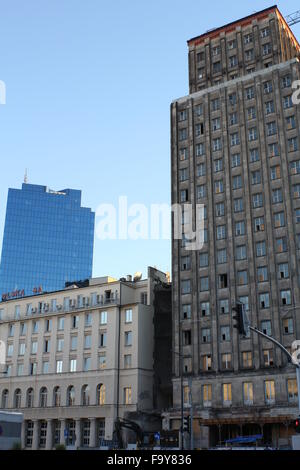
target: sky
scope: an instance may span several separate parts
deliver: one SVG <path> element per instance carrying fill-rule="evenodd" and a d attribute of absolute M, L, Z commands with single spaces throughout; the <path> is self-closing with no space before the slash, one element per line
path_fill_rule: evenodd
<path fill-rule="evenodd" d="M 270 1 L 246 0 L 242 2 L 217 0 L 211 3 L 201 0 L 44 0 L 0 0 L 0 79 L 6 83 L 6 105 L 0 105 L 0 249 L 3 231 L 8 187 L 20 188 L 27 168 L 29 183 L 45 185 L 57 191 L 68 187 L 82 189 L 82 204 L 96 211 L 100 204 L 118 204 L 119 196 L 127 196 L 129 205 L 139 203 L 149 208 L 151 204 L 170 203 L 170 102 L 188 93 L 187 40 L 209 30 L 273 5 Z M 95 236 L 93 276 L 111 275 L 117 278 L 140 271 L 146 276 L 149 264 L 167 272 L 171 270 L 171 240 L 101 240 Z M 284 16 L 299 9 L 299 0 L 287 0 L 276 3 Z M 300 39 L 300 23 L 292 28 L 296 36 Z"/>

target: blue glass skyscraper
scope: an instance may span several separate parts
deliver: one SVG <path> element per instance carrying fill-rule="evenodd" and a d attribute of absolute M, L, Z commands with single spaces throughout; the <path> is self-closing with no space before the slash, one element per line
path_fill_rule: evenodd
<path fill-rule="evenodd" d="M 48 292 L 63 289 L 66 282 L 84 280 L 92 276 L 95 213 L 88 208 L 81 207 L 81 191 L 72 189 L 54 191 L 44 186 L 23 183 L 22 189 L 9 189 L 8 195 L 0 271 L 0 300 L 30 295 L 41 292 Z"/>

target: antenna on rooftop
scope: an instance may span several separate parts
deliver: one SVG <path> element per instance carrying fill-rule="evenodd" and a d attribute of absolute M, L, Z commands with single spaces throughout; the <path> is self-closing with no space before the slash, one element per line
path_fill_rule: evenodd
<path fill-rule="evenodd" d="M 28 182 L 28 172 L 26 167 L 24 177 L 24 183 L 27 184 Z"/>

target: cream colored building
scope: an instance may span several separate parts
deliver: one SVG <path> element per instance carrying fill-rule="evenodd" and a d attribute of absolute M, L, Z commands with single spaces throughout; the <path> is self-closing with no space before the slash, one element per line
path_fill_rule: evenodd
<path fill-rule="evenodd" d="M 99 447 L 103 440 L 111 440 L 113 436 L 114 422 L 117 416 L 122 418 L 126 412 L 149 411 L 153 410 L 153 386 L 154 378 L 153 363 L 154 337 L 153 320 L 154 316 L 153 297 L 154 286 L 158 281 L 166 282 L 166 275 L 150 267 L 148 280 L 132 280 L 130 276 L 117 280 L 109 277 L 90 279 L 86 288 L 74 284 L 62 291 L 7 301 L 0 304 L 0 339 L 6 344 L 6 365 L 0 376 L 0 409 L 23 411 L 22 447 L 36 449 L 42 448 L 50 449 L 59 443 L 77 447 Z"/>

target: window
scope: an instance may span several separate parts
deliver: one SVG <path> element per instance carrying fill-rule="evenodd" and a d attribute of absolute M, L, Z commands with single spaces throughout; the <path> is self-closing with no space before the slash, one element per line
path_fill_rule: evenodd
<path fill-rule="evenodd" d="M 19 344 L 19 355 L 22 356 L 25 354 L 25 344 L 26 343 L 22 342 Z"/>
<path fill-rule="evenodd" d="M 288 130 L 295 129 L 296 127 L 296 122 L 295 115 L 291 116 L 290 116 L 286 118 L 286 126 Z"/>
<path fill-rule="evenodd" d="M 124 404 L 126 405 L 130 405 L 132 402 L 132 388 L 130 387 L 125 387 L 124 390 Z"/>
<path fill-rule="evenodd" d="M 61 405 L 61 391 L 59 386 L 57 386 L 54 388 L 53 395 L 53 406 L 56 407 L 60 407 Z"/>
<path fill-rule="evenodd" d="M 266 309 L 270 307 L 270 297 L 269 293 L 263 293 L 259 294 L 259 304 L 261 309 Z"/>
<path fill-rule="evenodd" d="M 244 384 L 243 382 L 243 400 L 245 405 L 253 405 L 253 383 L 249 382 L 245 382 Z"/>
<path fill-rule="evenodd" d="M 298 141 L 297 137 L 293 137 L 295 138 L 288 139 L 288 152 L 293 152 L 297 151 L 299 146 L 298 145 Z"/>
<path fill-rule="evenodd" d="M 31 346 L 31 354 L 36 354 L 37 352 L 37 348 L 38 344 L 37 341 L 32 341 Z"/>
<path fill-rule="evenodd" d="M 202 356 L 202 368 L 203 370 L 208 371 L 212 370 L 212 360 L 211 355 L 206 355 Z"/>
<path fill-rule="evenodd" d="M 279 253 L 286 252 L 287 250 L 287 241 L 286 237 L 284 237 L 276 239 L 275 245 L 276 247 L 276 252 Z"/>
<path fill-rule="evenodd" d="M 196 156 L 199 157 L 204 155 L 205 153 L 205 148 L 203 143 L 200 143 L 196 145 Z"/>
<path fill-rule="evenodd" d="M 224 192 L 224 189 L 223 180 L 220 180 L 215 182 L 215 194 L 219 194 Z"/>
<path fill-rule="evenodd" d="M 282 189 L 280 188 L 276 189 L 275 188 L 272 192 L 272 202 L 273 204 L 280 203 L 283 201 Z"/>
<path fill-rule="evenodd" d="M 179 157 L 180 161 L 183 161 L 188 159 L 188 152 L 187 148 L 183 148 L 179 150 Z"/>
<path fill-rule="evenodd" d="M 44 374 L 48 374 L 49 372 L 49 361 L 43 361 L 42 368 L 42 373 Z"/>
<path fill-rule="evenodd" d="M 261 322 L 261 329 L 263 333 L 269 336 L 272 336 L 271 321 L 267 320 Z"/>
<path fill-rule="evenodd" d="M 210 343 L 211 339 L 211 332 L 210 328 L 204 328 L 206 329 L 202 329 L 201 333 L 201 337 L 202 343 Z"/>
<path fill-rule="evenodd" d="M 187 112 L 186 110 L 182 110 L 178 112 L 178 120 L 179 122 L 184 121 L 187 119 Z"/>
<path fill-rule="evenodd" d="M 13 355 L 13 344 L 11 343 L 12 344 L 8 344 L 7 347 L 7 357 L 12 357 Z"/>
<path fill-rule="evenodd" d="M 281 167 L 278 165 L 270 168 L 270 179 L 273 180 L 280 179 L 281 177 Z"/>
<path fill-rule="evenodd" d="M 263 47 L 263 55 L 266 55 L 271 54 L 272 50 L 272 48 L 271 43 L 266 43 L 268 44 L 264 44 Z"/>
<path fill-rule="evenodd" d="M 233 177 L 233 190 L 239 189 L 242 188 L 242 177 L 241 175 L 237 175 Z"/>
<path fill-rule="evenodd" d="M 221 203 L 216 204 L 216 217 L 221 217 L 225 215 L 225 207 L 224 203 L 221 202 Z"/>
<path fill-rule="evenodd" d="M 212 402 L 212 385 L 210 384 L 206 384 L 202 387 L 203 405 L 205 407 L 210 407 Z"/>
<path fill-rule="evenodd" d="M 213 151 L 218 151 L 222 149 L 222 142 L 221 138 L 215 138 L 217 139 L 213 139 L 212 145 Z"/>
<path fill-rule="evenodd" d="M 222 264 L 227 263 L 227 251 L 226 249 L 222 249 L 217 251 L 217 264 Z"/>
<path fill-rule="evenodd" d="M 131 323 L 132 321 L 132 309 L 126 309 L 125 312 L 125 323 Z"/>
<path fill-rule="evenodd" d="M 216 227 L 217 231 L 216 229 L 217 236 L 217 240 L 221 240 L 226 238 L 226 226 L 224 225 L 220 225 Z"/>
<path fill-rule="evenodd" d="M 179 141 L 181 141 L 186 140 L 188 135 L 187 130 L 185 127 L 184 129 L 180 129 L 179 132 Z"/>
<path fill-rule="evenodd" d="M 217 159 L 217 161 L 216 159 L 214 163 L 215 171 L 215 172 L 219 172 L 223 170 L 223 160 L 221 159 Z M 218 192 L 223 192 L 223 181 L 222 183 L 222 190 Z"/>
<path fill-rule="evenodd" d="M 47 393 L 48 395 L 47 389 L 46 387 L 42 387 L 40 390 L 40 407 L 42 407 L 42 408 L 47 406 Z"/>
<path fill-rule="evenodd" d="M 184 294 L 189 294 L 191 291 L 191 281 L 189 280 L 183 280 L 181 283 L 181 293 Z"/>
<path fill-rule="evenodd" d="M 217 73 L 221 72 L 221 62 L 219 61 L 215 62 L 213 64 L 213 73 Z"/>
<path fill-rule="evenodd" d="M 246 285 L 248 282 L 248 278 L 247 271 L 238 271 L 237 274 L 237 284 L 240 285 Z"/>
<path fill-rule="evenodd" d="M 221 336 L 221 341 L 230 341 L 230 327 L 228 326 L 221 326 L 220 332 Z"/>
<path fill-rule="evenodd" d="M 262 29 L 261 32 L 261 37 L 264 38 L 268 37 L 270 34 L 270 28 L 268 27 L 266 27 Z"/>
<path fill-rule="evenodd" d="M 210 303 L 208 302 L 201 302 L 201 313 L 203 317 L 209 316 L 210 314 Z"/>
<path fill-rule="evenodd" d="M 199 266 L 200 268 L 207 267 L 208 265 L 208 253 L 203 253 L 199 255 Z"/>
<path fill-rule="evenodd" d="M 208 277 L 200 277 L 200 290 L 201 292 L 206 291 L 210 290 L 209 289 L 209 281 Z"/>
<path fill-rule="evenodd" d="M 219 301 L 219 313 L 222 314 L 228 314 L 229 312 L 229 303 L 228 299 L 223 299 Z"/>
<path fill-rule="evenodd" d="M 64 317 L 60 317 L 58 320 L 58 330 L 63 330 L 64 328 Z"/>
<path fill-rule="evenodd" d="M 192 344 L 191 330 L 184 330 L 182 334 L 183 334 L 183 344 L 184 346 L 188 346 Z"/>
<path fill-rule="evenodd" d="M 195 133 L 196 137 L 198 137 L 204 134 L 204 123 L 197 123 L 195 126 Z"/>
<path fill-rule="evenodd" d="M 132 355 L 128 354 L 124 355 L 124 368 L 126 369 L 130 369 L 132 365 Z"/>
<path fill-rule="evenodd" d="M 269 101 L 265 103 L 265 111 L 266 115 L 267 115 L 271 114 L 275 112 L 274 101 Z"/>
<path fill-rule="evenodd" d="M 227 405 L 231 405 L 232 401 L 232 391 L 231 384 L 223 384 L 222 390 L 223 392 L 223 404 L 229 406 Z"/>
<path fill-rule="evenodd" d="M 263 197 L 262 193 L 259 193 L 252 196 L 253 208 L 258 208 L 263 206 Z"/>
<path fill-rule="evenodd" d="M 45 339 L 44 342 L 44 353 L 49 353 L 50 351 L 50 344 L 51 344 L 49 339 Z"/>
<path fill-rule="evenodd" d="M 261 174 L 260 170 L 258 170 L 251 173 L 251 181 L 252 185 L 259 184 L 261 183 Z"/>
<path fill-rule="evenodd" d="M 204 60 L 205 58 L 204 51 L 200 51 L 202 52 L 199 52 L 196 54 L 197 62 L 200 62 Z"/>
<path fill-rule="evenodd" d="M 250 351 L 244 351 L 246 352 L 242 352 L 242 364 L 243 368 L 251 368 L 253 367 L 253 363 L 252 352 Z"/>
<path fill-rule="evenodd" d="M 236 112 L 229 114 L 229 122 L 231 126 L 238 124 L 238 114 Z"/>
<path fill-rule="evenodd" d="M 237 167 L 241 165 L 241 158 L 240 154 L 235 154 L 233 155 L 232 155 L 231 159 L 231 163 L 232 167 Z"/>
<path fill-rule="evenodd" d="M 79 317 L 78 315 L 74 315 L 73 317 L 72 315 L 72 328 L 78 328 L 79 321 Z"/>
<path fill-rule="evenodd" d="M 266 255 L 266 245 L 265 241 L 261 241 L 256 243 L 256 255 L 257 257 L 261 257 Z"/>
<path fill-rule="evenodd" d="M 253 99 L 255 95 L 254 88 L 253 86 L 250 87 L 245 90 L 245 96 L 247 100 L 249 100 Z"/>
<path fill-rule="evenodd" d="M 274 224 L 275 228 L 277 228 L 285 226 L 285 219 L 284 212 L 279 212 L 274 214 Z"/>
<path fill-rule="evenodd" d="M 237 95 L 236 93 L 232 93 L 228 95 L 228 99 L 231 106 L 233 106 L 237 104 Z"/>
<path fill-rule="evenodd" d="M 219 274 L 218 279 L 218 286 L 220 289 L 224 289 L 228 287 L 228 279 L 227 274 Z"/>
<path fill-rule="evenodd" d="M 97 405 L 104 405 L 106 401 L 106 388 L 104 384 L 99 384 L 97 387 Z"/>
<path fill-rule="evenodd" d="M 287 381 L 287 385 L 288 401 L 294 403 L 294 402 L 298 402 L 298 393 L 297 380 L 295 379 L 288 379 Z"/>
<path fill-rule="evenodd" d="M 282 78 L 282 88 L 287 88 L 291 87 L 291 76 L 289 75 L 287 75 Z"/>
<path fill-rule="evenodd" d="M 70 362 L 70 372 L 76 372 L 77 362 L 77 360 L 75 359 L 71 359 Z"/>
<path fill-rule="evenodd" d="M 232 367 L 232 355 L 229 353 L 225 353 L 221 355 L 221 366 L 223 370 L 230 370 Z"/>
<path fill-rule="evenodd" d="M 91 370 L 91 357 L 87 356 L 89 357 L 84 357 L 83 364 L 83 369 L 84 371 L 88 371 Z"/>
<path fill-rule="evenodd" d="M 239 199 L 234 199 L 234 211 L 235 213 L 240 212 L 244 210 L 243 199 L 241 198 L 237 198 Z"/>
<path fill-rule="evenodd" d="M 291 305 L 292 303 L 291 290 L 287 289 L 289 290 L 283 290 L 280 292 L 281 304 L 284 305 Z"/>
<path fill-rule="evenodd" d="M 45 332 L 51 332 L 52 326 L 52 320 L 50 319 L 46 319 L 45 322 Z"/>
<path fill-rule="evenodd" d="M 229 60 L 229 67 L 232 68 L 237 66 L 238 64 L 238 59 L 236 55 L 234 55 L 230 57 Z"/>
<path fill-rule="evenodd" d="M 277 143 L 273 143 L 268 145 L 268 153 L 269 157 L 272 157 L 279 156 L 279 148 Z"/>
<path fill-rule="evenodd" d="M 248 120 L 252 120 L 256 118 L 256 108 L 254 106 L 250 106 L 252 107 L 247 108 L 247 114 Z"/>
<path fill-rule="evenodd" d="M 268 281 L 268 271 L 266 266 L 262 267 L 258 267 L 257 270 L 257 274 L 258 282 L 264 282 Z"/>
<path fill-rule="evenodd" d="M 293 334 L 294 332 L 294 328 L 293 319 L 291 318 L 285 318 L 287 319 L 283 319 L 283 330 L 284 334 Z"/>
<path fill-rule="evenodd" d="M 277 132 L 277 127 L 276 122 L 272 122 L 267 124 L 267 135 L 270 136 L 275 135 Z"/>
<path fill-rule="evenodd" d="M 237 43 L 235 39 L 231 40 L 228 42 L 228 49 L 231 50 L 237 47 Z"/>
<path fill-rule="evenodd" d="M 28 408 L 32 408 L 34 404 L 34 392 L 33 388 L 30 388 L 27 390 L 26 405 Z"/>
<path fill-rule="evenodd" d="M 56 373 L 62 373 L 63 363 L 63 361 L 61 360 L 57 360 L 56 363 Z"/>
<path fill-rule="evenodd" d="M 71 336 L 71 350 L 76 350 L 77 348 L 77 336 Z"/>
<path fill-rule="evenodd" d="M 202 163 L 197 165 L 197 176 L 200 177 L 205 176 L 206 174 L 206 167 L 204 163 Z"/>
<path fill-rule="evenodd" d="M 245 245 L 243 245 L 236 247 L 235 252 L 235 254 L 236 260 L 240 261 L 241 260 L 247 259 L 247 249 Z"/>
<path fill-rule="evenodd" d="M 89 349 L 91 348 L 92 338 L 90 334 L 89 335 L 85 335 L 84 338 L 84 347 L 85 349 Z"/>
<path fill-rule="evenodd" d="M 220 99 L 218 98 L 211 100 L 211 109 L 212 111 L 216 111 L 220 109 Z"/>
<path fill-rule="evenodd" d="M 273 86 L 272 81 L 266 81 L 268 82 L 264 82 L 263 87 L 265 95 L 266 94 L 270 94 L 273 90 Z"/>
<path fill-rule="evenodd" d="M 206 185 L 201 185 L 197 186 L 197 199 L 200 199 L 206 197 Z"/>
<path fill-rule="evenodd" d="M 125 346 L 131 346 L 132 344 L 132 331 L 126 331 L 125 334 Z"/>
<path fill-rule="evenodd" d="M 189 304 L 185 304 L 187 305 L 182 305 L 182 319 L 190 319 L 191 317 L 191 305 Z"/>
<path fill-rule="evenodd" d="M 199 104 L 195 106 L 195 112 L 197 116 L 202 116 L 203 114 L 203 104 Z"/>
<path fill-rule="evenodd" d="M 263 350 L 263 354 L 264 364 L 265 367 L 270 367 L 274 365 L 273 354 L 273 350 L 271 349 L 265 349 L 267 350 Z"/>
<path fill-rule="evenodd" d="M 189 178 L 189 173 L 188 168 L 183 168 L 185 169 L 180 169 L 179 172 L 179 178 L 180 182 L 187 181 Z"/>
<path fill-rule="evenodd" d="M 283 99 L 283 105 L 284 109 L 288 109 L 292 107 L 293 107 L 292 96 L 293 95 L 288 95 L 290 96 L 285 96 Z"/>
<path fill-rule="evenodd" d="M 19 363 L 17 366 L 17 376 L 22 376 L 24 373 L 24 365 L 23 363 Z"/>
<path fill-rule="evenodd" d="M 282 263 L 278 265 L 278 279 L 285 279 L 289 278 L 289 267 L 288 263 Z"/>
<path fill-rule="evenodd" d="M 69 386 L 67 390 L 67 406 L 74 406 L 75 404 L 75 388 L 73 386 Z"/>
<path fill-rule="evenodd" d="M 256 232 L 260 232 L 265 230 L 264 217 L 262 216 L 263 217 L 258 217 L 254 219 L 254 231 Z"/>
<path fill-rule="evenodd" d="M 233 146 L 239 145 L 240 141 L 239 135 L 238 133 L 234 133 L 230 135 L 230 144 L 233 148 Z"/>
<path fill-rule="evenodd" d="M 21 404 L 22 396 L 21 390 L 19 388 L 15 390 L 14 397 L 14 408 L 18 409 L 21 408 Z"/>
<path fill-rule="evenodd" d="M 267 404 L 274 404 L 275 400 L 275 382 L 272 380 L 268 381 L 265 381 L 265 400 Z"/>

